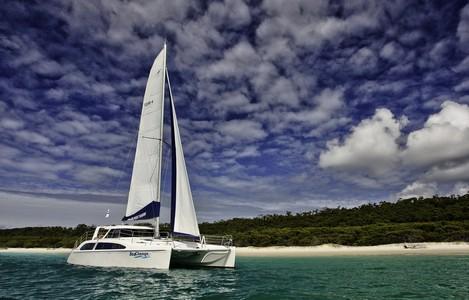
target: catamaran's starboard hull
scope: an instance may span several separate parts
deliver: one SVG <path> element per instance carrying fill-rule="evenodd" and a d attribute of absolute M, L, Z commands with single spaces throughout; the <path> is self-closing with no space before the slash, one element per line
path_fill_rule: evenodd
<path fill-rule="evenodd" d="M 157 249 L 123 250 L 101 250 L 81 251 L 77 249 L 73 250 L 69 256 L 67 262 L 70 264 L 86 266 L 107 267 L 145 268 L 165 270 L 169 269 L 172 250 L 170 246 L 161 246 Z"/>
<path fill-rule="evenodd" d="M 199 249 L 181 249 L 173 248 L 171 258 L 171 266 L 209 267 L 230 268 L 235 268 L 235 247 L 220 247 L 214 246 L 215 249 L 211 249 L 210 245 L 206 245 L 206 247 Z"/>

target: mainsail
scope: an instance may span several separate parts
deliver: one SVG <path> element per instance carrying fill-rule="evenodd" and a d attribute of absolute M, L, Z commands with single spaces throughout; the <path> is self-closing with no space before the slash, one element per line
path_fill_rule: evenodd
<path fill-rule="evenodd" d="M 159 216 L 160 206 L 160 196 L 163 129 L 164 90 L 166 61 L 166 44 L 155 60 L 151 69 L 147 83 L 143 102 L 135 156 L 126 212 L 123 221 L 131 219 L 134 220 L 155 218 Z"/>

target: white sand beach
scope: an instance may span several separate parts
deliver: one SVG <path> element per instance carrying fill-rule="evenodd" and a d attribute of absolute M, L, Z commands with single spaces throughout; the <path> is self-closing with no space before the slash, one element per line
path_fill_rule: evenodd
<path fill-rule="evenodd" d="M 293 257 L 324 256 L 349 256 L 372 255 L 469 255 L 469 243 L 461 242 L 454 242 L 450 243 L 420 243 L 398 244 L 393 244 L 373 246 L 346 246 L 331 244 L 317 246 L 297 247 L 289 247 L 285 246 L 273 247 L 236 247 L 236 255 L 239 256 Z M 0 248 L 0 253 L 10 252 L 13 253 L 68 253 L 72 250 L 69 248 Z"/>
<path fill-rule="evenodd" d="M 240 247 L 236 249 L 237 256 L 265 256 L 272 257 L 276 256 L 291 257 L 295 256 L 299 257 L 312 256 L 349 256 L 372 255 L 469 255 L 469 243 L 458 242 L 452 243 L 423 243 L 401 244 L 393 244 L 373 246 L 346 246 L 331 244 L 317 246 L 301 247 Z"/>

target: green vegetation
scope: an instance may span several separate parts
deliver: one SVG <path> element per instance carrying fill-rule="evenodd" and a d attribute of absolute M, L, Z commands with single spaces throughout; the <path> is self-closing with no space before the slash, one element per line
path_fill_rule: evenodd
<path fill-rule="evenodd" d="M 368 204 L 353 208 L 329 208 L 294 214 L 288 212 L 284 215 L 265 215 L 250 219 L 236 218 L 231 220 L 200 224 L 200 231 L 206 234 L 232 234 L 237 246 L 300 245 L 317 245 L 327 243 L 332 243 L 346 245 L 372 245 L 405 242 L 412 242 L 469 241 L 469 194 L 462 196 L 441 197 L 401 199 L 395 203 L 383 202 L 376 204 Z"/>
<path fill-rule="evenodd" d="M 26 248 L 45 247 L 53 248 L 66 247 L 73 247 L 75 241 L 84 233 L 95 228 L 82 224 L 81 224 L 74 228 L 58 227 L 31 227 L 8 229 L 4 229 L 0 230 L 0 247 L 22 247 Z"/>
<path fill-rule="evenodd" d="M 294 214 L 288 212 L 284 215 L 265 215 L 250 219 L 244 218 L 239 218 L 211 223 L 200 223 L 200 231 L 205 234 L 212 234 L 216 235 L 229 234 L 233 235 L 236 246 L 262 246 L 283 245 L 290 246 L 294 245 L 303 246 L 330 243 L 346 245 L 371 245 L 406 242 L 420 242 L 469 241 L 469 194 L 464 196 L 452 197 L 415 198 L 400 200 L 395 203 L 384 202 L 377 204 L 368 204 L 353 208 L 329 208 Z M 53 227 L 21 228 L 0 230 L 0 247 L 72 247 L 75 240 L 87 231 L 94 230 L 93 226 L 80 225 L 75 228 Z M 164 224 L 161 231 L 164 231 L 168 226 Z"/>

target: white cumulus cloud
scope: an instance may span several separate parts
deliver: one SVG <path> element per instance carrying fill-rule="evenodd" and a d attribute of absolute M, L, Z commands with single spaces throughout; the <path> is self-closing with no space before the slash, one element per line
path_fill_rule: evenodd
<path fill-rule="evenodd" d="M 431 115 L 425 123 L 423 128 L 412 132 L 408 135 L 407 144 L 407 148 L 403 153 L 403 159 L 406 164 L 421 166 L 429 166 L 434 164 L 456 159 L 469 158 L 469 106 L 451 101 L 446 101 L 441 105 L 442 110 L 435 114 Z"/>
<path fill-rule="evenodd" d="M 364 171 L 371 175 L 378 176 L 385 175 L 389 170 L 393 169 L 398 162 L 399 158 L 399 149 L 397 141 L 401 134 L 400 129 L 408 123 L 404 117 L 400 120 L 395 119 L 391 111 L 385 108 L 377 109 L 372 118 L 361 121 L 357 126 L 353 127 L 350 135 L 341 143 L 336 139 L 328 142 L 328 149 L 320 154 L 319 165 L 323 168 L 329 168 L 338 170 L 353 171 Z"/>

